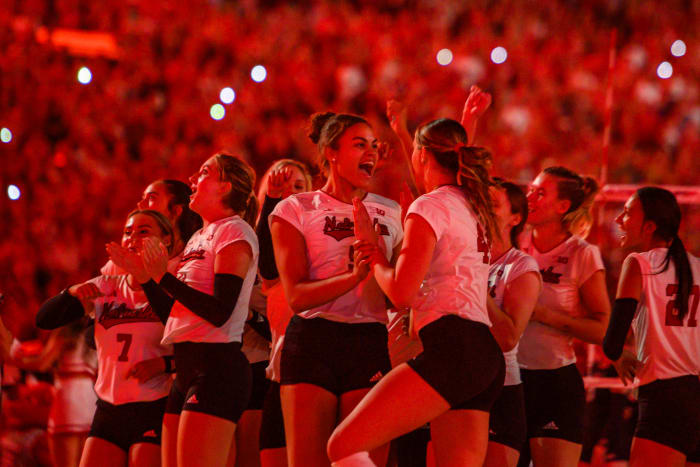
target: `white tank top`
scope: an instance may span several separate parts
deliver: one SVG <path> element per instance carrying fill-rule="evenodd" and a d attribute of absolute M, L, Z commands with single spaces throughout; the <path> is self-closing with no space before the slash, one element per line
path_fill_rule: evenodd
<path fill-rule="evenodd" d="M 535 272 L 540 278 L 540 289 L 541 287 L 541 278 L 538 265 L 534 258 L 515 248 L 511 248 L 499 258 L 493 261 L 489 269 L 489 277 L 488 281 L 489 293 L 498 307 L 502 309 L 505 291 L 509 284 L 524 274 L 530 272 Z M 504 356 L 506 367 L 505 386 L 521 384 L 520 372 L 517 359 L 518 347 L 518 343 L 514 348 L 508 352 L 504 352 Z"/>
<path fill-rule="evenodd" d="M 309 266 L 308 280 L 318 280 L 335 276 L 352 268 L 352 244 L 355 240 L 354 234 L 353 205 L 338 200 L 319 190 L 311 192 L 292 195 L 279 203 L 268 218 L 269 223 L 276 216 L 290 223 L 304 236 L 306 247 L 306 254 Z M 374 279 L 370 277 L 345 294 L 329 302 L 297 314 L 304 318 L 314 318 L 319 317 L 334 321 L 350 323 L 379 322 L 387 323 L 385 296 Z M 396 202 L 369 192 L 362 201 L 374 222 L 378 224 L 382 231 L 381 237 L 385 244 L 387 257 L 390 258 L 394 247 L 401 242 L 403 235 L 399 206 Z"/>
<path fill-rule="evenodd" d="M 136 363 L 149 359 L 166 355 L 172 355 L 172 346 L 160 344 L 163 332 L 163 325 L 152 309 L 143 291 L 131 289 L 128 284 L 126 275 L 119 276 L 99 276 L 89 281 L 97 286 L 103 296 L 95 300 L 95 339 L 98 357 L 98 376 L 95 386 L 95 391 L 101 399 L 112 404 L 120 404 L 143 401 L 151 401 L 166 397 L 169 393 L 172 380 L 170 375 L 163 373 L 143 383 L 132 377 L 127 378 L 127 374 Z"/>
<path fill-rule="evenodd" d="M 543 287 L 538 304 L 573 317 L 580 317 L 585 315 L 579 289 L 594 273 L 605 269 L 599 249 L 576 236 L 572 236 L 545 254 L 540 252 L 533 246 L 531 234 L 523 240 L 522 251 L 533 257 L 538 263 L 543 281 Z M 518 359 L 520 367 L 528 369 L 556 369 L 575 363 L 576 359 L 572 343 L 572 336 L 539 322 L 531 321 L 526 328 L 519 343 Z"/>
<path fill-rule="evenodd" d="M 176 275 L 178 279 L 197 290 L 212 295 L 214 291 L 214 264 L 216 255 L 227 246 L 239 241 L 243 241 L 249 244 L 253 254 L 253 258 L 246 273 L 238 299 L 232 314 L 222 326 L 217 327 L 193 313 L 178 301 L 175 301 L 166 324 L 163 340 L 164 344 L 187 341 L 216 343 L 241 342 L 244 324 L 248 315 L 249 302 L 257 271 L 258 257 L 258 241 L 255 233 L 248 223 L 236 215 L 213 222 L 193 234 L 186 246 Z"/>
<path fill-rule="evenodd" d="M 700 374 L 700 328 L 697 323 L 700 300 L 700 259 L 690 254 L 688 256 L 693 276 L 688 312 L 682 321 L 678 318 L 678 310 L 675 306 L 678 285 L 674 263 L 670 262 L 667 271 L 656 274 L 661 269 L 668 250 L 664 248 L 658 248 L 646 252 L 629 254 L 639 262 L 643 278 L 642 295 L 632 324 L 635 336 L 637 358 L 643 363 L 643 367 L 637 372 L 636 379 L 639 384 L 647 384 L 658 379 L 666 379 L 680 376 Z"/>
<path fill-rule="evenodd" d="M 466 319 L 491 325 L 486 306 L 486 299 L 490 256 L 488 243 L 483 231 L 460 188 L 451 185 L 440 187 L 433 191 L 417 198 L 410 207 L 406 216 L 417 215 L 423 218 L 433 230 L 437 240 L 431 261 L 417 297 L 411 305 L 414 313 L 414 325 L 417 331 L 428 324 L 446 315 L 454 314 Z"/>

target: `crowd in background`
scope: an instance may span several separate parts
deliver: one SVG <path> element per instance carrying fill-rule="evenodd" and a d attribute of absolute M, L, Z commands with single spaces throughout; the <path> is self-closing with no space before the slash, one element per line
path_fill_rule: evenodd
<path fill-rule="evenodd" d="M 122 221 L 148 182 L 160 177 L 187 179 L 204 157 L 224 148 L 248 160 L 261 173 L 274 158 L 289 157 L 311 162 L 315 151 L 304 135 L 304 123 L 313 111 L 331 109 L 361 113 L 374 123 L 377 133 L 396 146 L 385 116 L 387 99 L 399 99 L 409 107 L 409 129 L 429 118 L 441 116 L 459 117 L 469 85 L 479 84 L 493 95 L 493 104 L 479 124 L 476 142 L 489 148 L 495 156 L 495 172 L 517 181 L 531 180 L 540 168 L 557 163 L 594 176 L 599 175 L 605 117 L 605 98 L 612 30 L 617 29 L 609 182 L 685 185 L 700 183 L 700 115 L 698 11 L 698 3 L 676 0 L 660 9 L 654 2 L 495 2 L 389 1 L 305 2 L 302 6 L 273 1 L 97 2 L 81 0 L 17 1 L 0 10 L 0 126 L 11 128 L 13 140 L 0 146 L 1 182 L 19 186 L 23 196 L 11 203 L 3 193 L 0 254 L 0 290 L 8 299 L 4 310 L 25 325 L 13 330 L 19 336 L 32 337 L 32 315 L 44 299 L 105 263 L 104 244 L 119 237 Z M 36 40 L 40 27 L 99 31 L 113 34 L 119 47 L 119 58 L 82 57 Z M 390 154 L 376 192 L 395 196 L 401 158 Z M 237 96 L 221 122 L 210 119 L 209 110 L 224 86 L 233 86 Z M 250 69 L 259 63 L 267 67 L 267 80 L 257 84 L 250 79 Z M 673 77 L 662 81 L 656 74 L 657 65 L 666 59 L 673 65 Z M 495 46 L 504 46 L 509 54 L 504 64 L 493 64 L 489 55 Z M 75 74 L 82 65 L 91 68 L 93 79 L 89 85 L 78 84 Z M 448 47 L 455 57 L 447 67 L 436 63 L 436 51 Z M 678 38 L 688 46 L 684 57 L 672 57 L 669 47 Z M 689 249 L 697 252 L 699 229 L 687 228 Z M 700 211 L 689 208 L 686 225 L 699 225 Z"/>

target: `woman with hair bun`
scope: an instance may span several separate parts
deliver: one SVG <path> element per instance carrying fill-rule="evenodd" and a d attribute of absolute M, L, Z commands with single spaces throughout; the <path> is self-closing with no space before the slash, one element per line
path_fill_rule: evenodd
<path fill-rule="evenodd" d="M 320 190 L 292 195 L 280 202 L 269 217 L 276 264 L 288 303 L 295 313 L 287 328 L 281 358 L 281 399 L 290 466 L 322 466 L 330 464 L 325 450 L 328 438 L 335 427 L 391 367 L 387 347 L 387 317 L 385 297 L 374 279 L 368 276 L 368 268 L 354 250 L 353 198 L 361 199 L 379 229 L 387 260 L 391 260 L 402 239 L 400 209 L 398 203 L 367 191 L 378 161 L 377 142 L 370 124 L 360 116 L 327 112 L 311 116 L 309 138 L 318 145 L 320 164 L 328 175 L 327 182 Z M 382 448 L 373 453 L 379 463 L 385 463 L 387 450 Z"/>
<path fill-rule="evenodd" d="M 189 207 L 203 218 L 203 227 L 192 235 L 186 246 L 176 275 L 166 271 L 167 259 L 163 246 L 153 241 L 146 241 L 143 255 L 117 264 L 125 269 L 144 267 L 150 279 L 142 285 L 152 305 L 167 318 L 162 343 L 174 345 L 176 377 L 169 396 L 163 421 L 162 459 L 165 466 L 224 466 L 228 459 L 236 459 L 232 442 L 240 416 L 248 403 L 251 387 L 250 365 L 241 351 L 241 337 L 248 312 L 250 295 L 256 275 L 258 258 L 258 242 L 252 227 L 257 216 L 257 203 L 254 192 L 255 174 L 251 167 L 240 159 L 220 152 L 209 158 L 190 179 L 192 190 Z"/>
<path fill-rule="evenodd" d="M 632 252 L 623 263 L 611 319 L 603 343 L 604 353 L 613 361 L 624 383 L 634 380 L 638 385 L 639 414 L 631 449 L 630 466 L 680 466 L 699 462 L 700 440 L 700 329 L 697 325 L 697 315 L 700 298 L 700 259 L 688 253 L 678 235 L 682 213 L 675 197 L 670 191 L 657 187 L 643 187 L 630 197 L 616 220 L 622 232 L 621 247 Z M 623 349 L 630 326 L 634 329 L 635 353 Z"/>
<path fill-rule="evenodd" d="M 369 256 L 374 278 L 395 306 L 412 308 L 414 326 L 418 331 L 424 351 L 414 358 L 397 366 L 377 384 L 335 430 L 328 443 L 328 453 L 335 466 L 374 466 L 366 452 L 429 422 L 437 465 L 482 465 L 487 452 L 489 412 L 503 385 L 505 370 L 503 354 L 489 328 L 491 324 L 487 307 L 487 292 L 491 241 L 500 235 L 489 192 L 490 182 L 486 166 L 491 154 L 482 149 L 467 146 L 467 133 L 455 120 L 439 119 L 420 126 L 416 132 L 411 165 L 418 185 L 425 193 L 411 204 L 405 220 L 405 239 L 394 268 L 387 260 L 367 212 L 358 201 L 355 205 L 354 216 L 359 239 L 356 248 L 362 257 Z"/>
<path fill-rule="evenodd" d="M 258 197 L 263 202 L 256 230 L 260 244 L 259 272 L 262 279 L 266 298 L 266 316 L 269 323 L 271 338 L 269 357 L 269 364 L 266 369 L 266 376 L 269 380 L 269 386 L 263 404 L 259 435 L 260 464 L 264 467 L 287 467 L 286 441 L 280 396 L 280 359 L 286 327 L 294 314 L 287 303 L 275 263 L 274 250 L 268 220 L 275 207 L 283 200 L 294 194 L 309 192 L 312 187 L 312 180 L 306 165 L 293 159 L 280 159 L 272 164 L 261 179 Z"/>
<path fill-rule="evenodd" d="M 572 344 L 573 338 L 601 345 L 611 309 L 605 286 L 605 271 L 599 249 L 583 240 L 577 233 L 587 232 L 591 222 L 590 210 L 598 187 L 594 179 L 581 176 L 564 167 L 549 167 L 539 174 L 530 186 L 528 194 L 528 224 L 533 228 L 522 241 L 522 250 L 537 260 L 543 280 L 543 289 L 530 321 L 520 340 L 518 358 L 524 387 L 529 447 L 535 465 L 577 466 L 582 447 L 585 394 L 582 378 L 575 364 L 576 358 Z M 522 454 L 521 465 L 528 460 L 527 455 Z"/>

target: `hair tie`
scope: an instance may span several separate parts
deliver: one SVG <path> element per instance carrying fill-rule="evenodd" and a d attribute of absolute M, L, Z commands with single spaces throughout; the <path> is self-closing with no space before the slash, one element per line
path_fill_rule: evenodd
<path fill-rule="evenodd" d="M 459 153 L 462 148 L 466 148 L 469 147 L 468 144 L 464 143 L 458 143 L 451 149 L 454 151 Z"/>

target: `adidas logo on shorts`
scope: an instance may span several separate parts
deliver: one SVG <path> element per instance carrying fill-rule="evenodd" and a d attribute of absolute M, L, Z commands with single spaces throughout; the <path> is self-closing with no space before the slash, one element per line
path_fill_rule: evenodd
<path fill-rule="evenodd" d="M 146 432 L 141 436 L 144 437 L 153 437 L 153 438 L 157 437 L 157 433 L 153 429 Z"/>
<path fill-rule="evenodd" d="M 196 396 L 196 394 L 194 394 L 185 402 L 188 404 L 198 404 L 199 402 Z"/>
<path fill-rule="evenodd" d="M 378 371 L 375 375 L 371 377 L 369 381 L 372 382 L 376 382 L 380 380 L 383 376 L 382 372 L 380 371 Z"/>
<path fill-rule="evenodd" d="M 543 430 L 559 430 L 559 428 L 554 421 L 550 421 L 550 422 L 542 427 Z"/>

